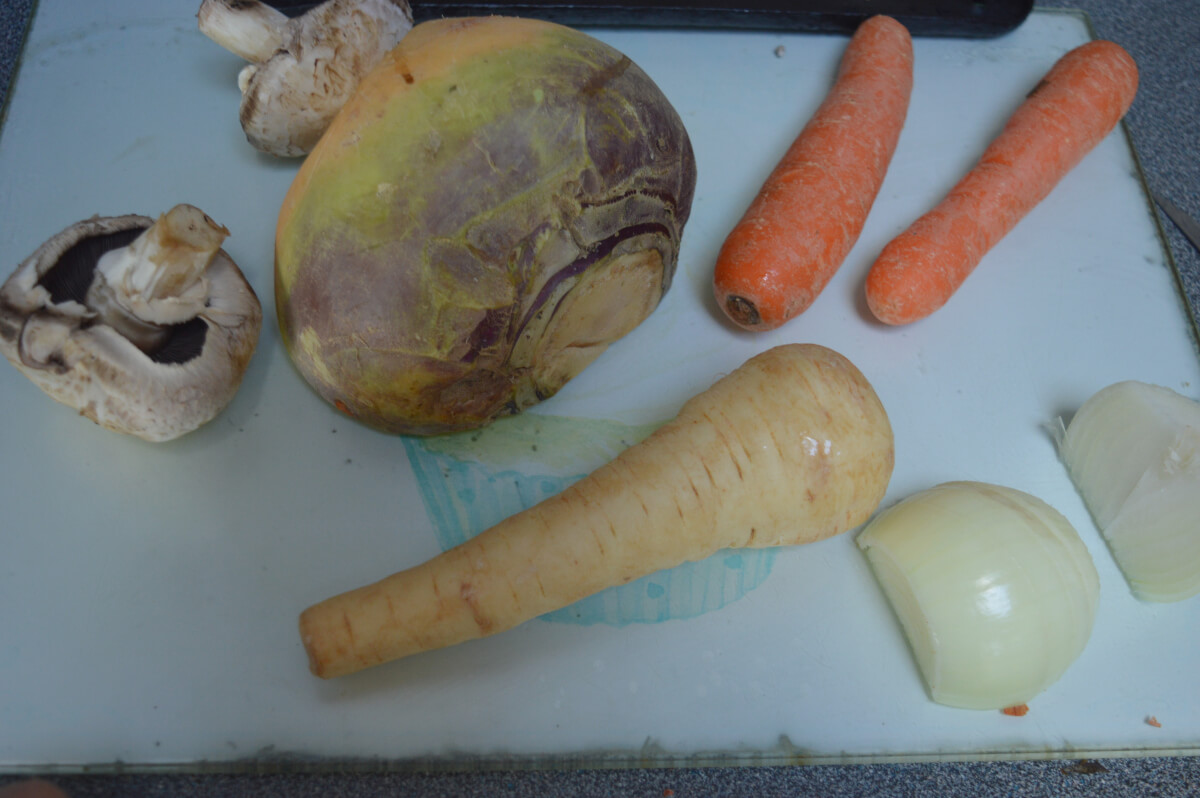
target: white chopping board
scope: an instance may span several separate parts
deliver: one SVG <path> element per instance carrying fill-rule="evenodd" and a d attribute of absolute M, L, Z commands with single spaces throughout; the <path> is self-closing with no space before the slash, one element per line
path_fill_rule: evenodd
<path fill-rule="evenodd" d="M 1195 397 L 1200 381 L 1195 338 L 1123 129 L 1113 133 L 994 251 L 947 306 L 920 324 L 889 330 L 869 321 L 860 288 L 873 255 L 955 181 L 1026 93 L 1062 53 L 1090 37 L 1081 16 L 1039 10 L 1015 32 L 997 40 L 917 40 L 915 85 L 907 124 L 883 189 L 858 245 L 813 308 L 777 332 L 749 336 L 724 324 L 710 297 L 711 263 L 723 236 L 825 93 L 846 42 L 841 37 L 727 32 L 592 31 L 626 53 L 656 80 L 683 116 L 696 150 L 700 178 L 674 287 L 652 317 L 537 411 L 552 444 L 505 478 L 545 493 L 608 455 L 573 450 L 554 419 L 583 418 L 587 430 L 663 421 L 686 399 L 757 352 L 786 340 L 818 342 L 848 355 L 873 382 L 893 420 L 898 460 L 885 505 L 944 480 L 975 479 L 1017 487 L 1050 502 L 1076 525 L 1100 572 L 1102 594 L 1094 635 L 1079 660 L 1020 717 L 946 708 L 930 702 L 898 627 L 850 533 L 816 545 L 712 561 L 508 632 L 326 683 L 309 675 L 295 625 L 304 606 L 429 558 L 464 528 L 449 517 L 475 507 L 467 527 L 510 510 L 494 478 L 445 452 L 358 426 L 321 402 L 290 366 L 273 321 L 272 238 L 276 210 L 298 165 L 253 153 L 236 123 L 238 61 L 197 33 L 192 0 L 41 0 L 0 140 L 0 268 L 10 270 L 52 233 L 91 214 L 158 213 L 183 200 L 200 206 L 234 233 L 226 245 L 262 298 L 267 319 L 257 354 L 236 401 L 212 424 L 174 443 L 153 446 L 100 429 L 50 400 L 6 363 L 0 374 L 0 771 L 48 767 L 284 767 L 509 764 L 670 764 L 816 762 L 1200 752 L 1199 598 L 1167 606 L 1134 601 L 1059 462 L 1045 426 L 1107 384 L 1128 378 L 1160 383 Z"/>

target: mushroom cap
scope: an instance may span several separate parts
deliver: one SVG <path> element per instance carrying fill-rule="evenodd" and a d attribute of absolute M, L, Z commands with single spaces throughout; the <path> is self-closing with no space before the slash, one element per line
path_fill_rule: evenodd
<path fill-rule="evenodd" d="M 262 321 L 261 303 L 237 266 L 224 250 L 218 250 L 205 272 L 209 288 L 204 310 L 196 317 L 170 327 L 170 335 L 160 349 L 148 354 L 103 322 L 83 302 L 98 258 L 106 251 L 129 244 L 155 221 L 148 216 L 128 215 L 116 217 L 94 217 L 72 225 L 41 245 L 0 287 L 0 353 L 47 394 L 104 427 L 152 441 L 167 441 L 191 431 L 215 417 L 236 394 L 257 343 Z"/>
<path fill-rule="evenodd" d="M 362 79 L 412 28 L 413 16 L 407 0 L 329 0 L 288 22 L 289 39 L 266 62 L 248 64 L 238 76 L 242 94 L 238 117 L 249 142 L 260 151 L 284 157 L 301 157 L 309 152 Z"/>

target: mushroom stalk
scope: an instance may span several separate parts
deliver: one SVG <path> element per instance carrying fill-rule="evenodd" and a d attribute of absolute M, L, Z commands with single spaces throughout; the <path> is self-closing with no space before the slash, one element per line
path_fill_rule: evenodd
<path fill-rule="evenodd" d="M 97 262 L 94 278 L 84 302 L 103 323 L 113 327 L 143 351 L 155 350 L 169 333 L 169 327 L 195 317 L 203 311 L 209 289 L 203 274 L 230 232 L 194 206 L 182 204 L 161 215 L 155 223 L 130 244 L 107 252 Z"/>
<path fill-rule="evenodd" d="M 276 51 L 286 46 L 289 37 L 287 26 L 289 19 L 286 15 L 274 8 L 256 0 L 204 0 L 198 15 L 198 21 L 201 32 L 226 49 L 252 63 L 261 63 L 269 60 Z"/>

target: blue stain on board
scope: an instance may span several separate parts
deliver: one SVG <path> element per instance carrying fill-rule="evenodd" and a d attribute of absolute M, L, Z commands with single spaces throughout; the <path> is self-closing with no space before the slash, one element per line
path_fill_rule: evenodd
<path fill-rule="evenodd" d="M 652 431 L 654 425 L 633 427 L 616 422 L 526 414 L 498 421 L 485 430 L 433 438 L 401 438 L 440 547 L 448 550 L 500 521 L 559 492 Z M 602 623 L 616 626 L 688 618 L 719 609 L 760 585 L 769 576 L 775 555 L 774 549 L 723 550 L 703 560 L 683 564 L 600 592 L 564 608 L 542 616 L 543 620 L 588 625 Z"/>

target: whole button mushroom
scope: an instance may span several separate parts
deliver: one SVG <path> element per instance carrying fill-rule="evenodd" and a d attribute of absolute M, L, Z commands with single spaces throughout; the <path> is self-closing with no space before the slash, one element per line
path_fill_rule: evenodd
<path fill-rule="evenodd" d="M 258 0 L 204 0 L 197 15 L 200 30 L 209 38 L 249 62 L 237 78 L 242 95 L 238 118 L 250 143 L 261 152 L 286 157 L 302 156 L 308 153 L 361 80 L 414 25 L 408 0 L 327 0 L 294 19 Z"/>
<path fill-rule="evenodd" d="M 193 205 L 180 204 L 155 220 L 144 216 L 95 217 L 74 224 L 41 245 L 0 287 L 0 352 L 49 396 L 73 408 L 103 427 L 153 441 L 171 440 L 195 429 L 215 417 L 235 395 L 257 343 L 262 321 L 261 303 L 235 263 L 220 247 L 229 232 Z"/>

